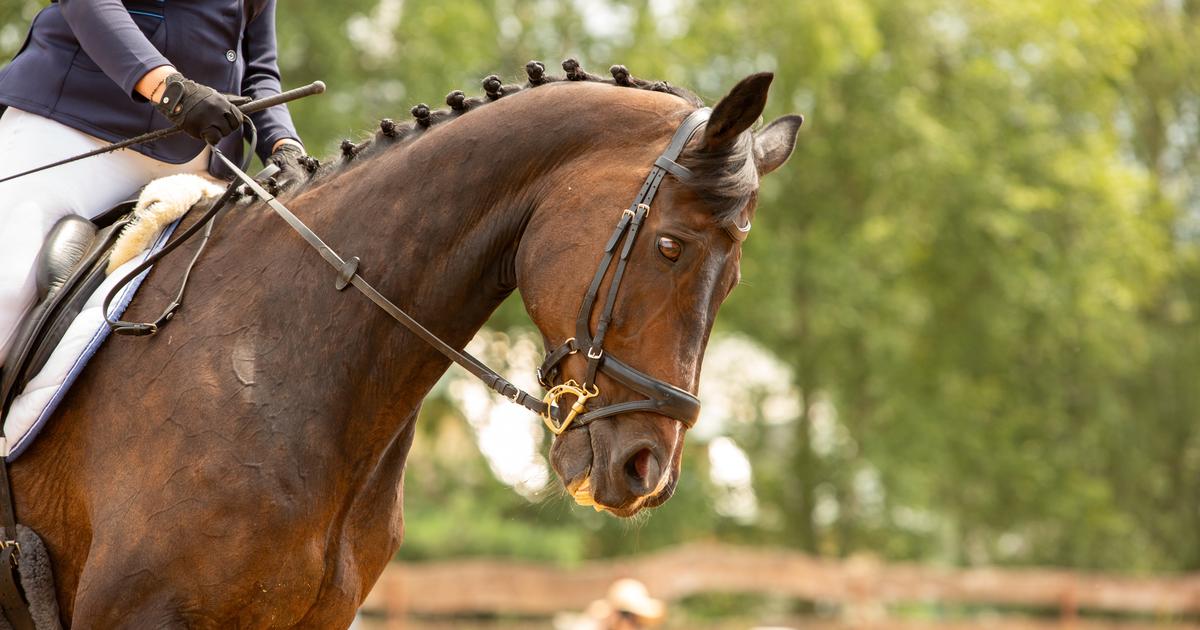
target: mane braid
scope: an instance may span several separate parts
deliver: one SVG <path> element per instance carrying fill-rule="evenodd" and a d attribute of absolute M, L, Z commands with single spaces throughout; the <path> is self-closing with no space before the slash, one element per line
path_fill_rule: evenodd
<path fill-rule="evenodd" d="M 421 135 L 429 128 L 454 119 L 467 112 L 521 91 L 560 81 L 588 81 L 628 88 L 660 92 L 673 95 L 698 108 L 706 104 L 689 90 L 661 81 L 650 81 L 634 77 L 624 65 L 613 65 L 610 69 L 611 79 L 606 79 L 585 71 L 576 59 L 567 59 L 561 63 L 566 75 L 555 76 L 547 75 L 545 65 L 539 61 L 529 61 L 525 67 L 527 81 L 523 84 L 504 84 L 498 75 L 490 75 L 481 81 L 485 96 L 468 97 L 460 90 L 451 91 L 446 98 L 447 109 L 431 110 L 424 102 L 412 107 L 413 122 L 397 122 L 389 118 L 381 120 L 379 130 L 358 144 L 346 139 L 341 142 L 339 154 L 316 167 L 307 181 L 287 191 L 293 194 L 346 169 L 352 163 L 357 163 L 381 153 L 388 148 L 403 144 Z M 689 150 L 679 161 L 699 175 L 690 187 L 712 207 L 715 218 L 719 221 L 735 220 L 750 199 L 757 185 L 757 175 L 750 157 L 752 145 L 749 134 L 745 134 L 733 146 L 714 152 Z"/>

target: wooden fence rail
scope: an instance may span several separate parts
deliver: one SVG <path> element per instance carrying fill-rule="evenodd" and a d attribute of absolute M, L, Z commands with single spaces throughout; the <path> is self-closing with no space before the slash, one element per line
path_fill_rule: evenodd
<path fill-rule="evenodd" d="M 563 610 L 579 610 L 604 594 L 609 584 L 620 577 L 634 577 L 644 582 L 654 596 L 670 601 L 702 593 L 758 593 L 855 606 L 923 602 L 1041 607 L 1061 610 L 1064 619 L 1073 619 L 1078 609 L 1170 617 L 1200 614 L 1200 574 L 1151 578 L 1047 569 L 942 568 L 910 564 L 885 564 L 861 557 L 847 560 L 817 559 L 793 551 L 700 544 L 624 559 L 587 563 L 573 569 L 506 560 L 472 559 L 426 563 L 394 563 L 387 568 L 363 606 L 366 610 L 398 614 L 440 615 L 487 612 L 527 615 L 550 615 Z"/>

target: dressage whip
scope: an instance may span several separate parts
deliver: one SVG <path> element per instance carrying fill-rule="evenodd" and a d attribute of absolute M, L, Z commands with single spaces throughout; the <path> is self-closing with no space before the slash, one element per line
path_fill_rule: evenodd
<path fill-rule="evenodd" d="M 12 175 L 0 178 L 0 183 L 87 158 L 111 152 L 173 135 L 183 130 L 177 127 L 169 127 L 110 144 L 88 152 Z M 300 98 L 323 93 L 327 87 L 323 81 L 316 81 L 307 85 L 272 96 L 250 102 L 238 107 L 242 114 L 248 115 Z"/>

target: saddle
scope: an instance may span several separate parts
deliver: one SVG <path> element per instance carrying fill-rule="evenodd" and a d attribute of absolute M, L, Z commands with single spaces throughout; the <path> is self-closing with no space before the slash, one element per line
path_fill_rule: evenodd
<path fill-rule="evenodd" d="M 35 265 L 37 296 L 35 306 L 27 313 L 18 327 L 14 341 L 3 360 L 0 370 L 0 418 L 5 417 L 13 401 L 24 389 L 26 385 L 42 368 L 89 297 L 106 277 L 105 269 L 109 252 L 120 233 L 136 203 L 136 199 L 120 203 L 91 221 L 74 215 L 65 216 L 54 225 L 40 249 Z"/>

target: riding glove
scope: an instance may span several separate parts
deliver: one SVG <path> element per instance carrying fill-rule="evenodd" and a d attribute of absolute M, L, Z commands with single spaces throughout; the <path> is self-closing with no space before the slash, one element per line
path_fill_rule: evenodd
<path fill-rule="evenodd" d="M 269 189 L 274 194 L 295 184 L 307 180 L 313 170 L 308 166 L 314 161 L 307 156 L 303 148 L 297 144 L 286 142 L 280 145 L 268 158 L 266 163 L 275 165 L 279 168 L 278 172 L 271 176 Z"/>
<path fill-rule="evenodd" d="M 211 88 L 187 79 L 181 73 L 175 73 L 168 76 L 165 82 L 165 87 L 159 102 L 155 104 L 156 109 L 177 126 L 193 137 L 215 144 L 223 137 L 240 128 L 244 117 L 239 109 L 231 103 L 229 99 Z"/>

